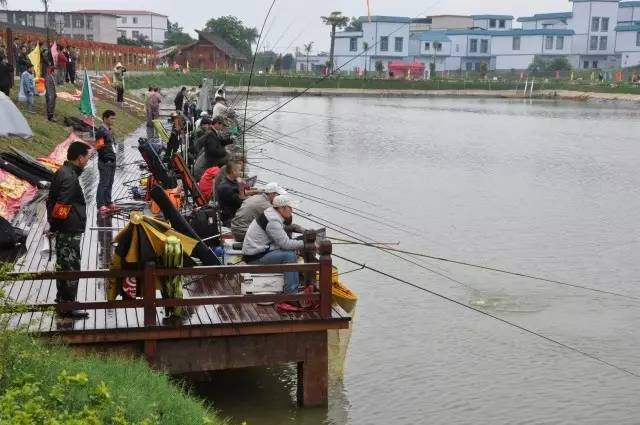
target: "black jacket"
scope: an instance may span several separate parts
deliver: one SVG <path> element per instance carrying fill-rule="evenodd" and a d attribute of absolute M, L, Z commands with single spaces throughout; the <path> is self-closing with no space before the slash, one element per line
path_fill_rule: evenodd
<path fill-rule="evenodd" d="M 216 199 L 220 208 L 220 218 L 223 223 L 228 223 L 235 215 L 242 205 L 243 201 L 240 197 L 239 189 L 239 185 L 237 181 L 232 181 L 227 178 L 225 178 L 216 190 Z"/>
<path fill-rule="evenodd" d="M 5 63 L 0 61 L 0 87 L 12 87 L 14 80 L 14 70 L 13 66 L 9 63 Z"/>
<path fill-rule="evenodd" d="M 76 233 L 84 233 L 86 226 L 86 204 L 83 192 L 79 181 L 79 177 L 82 172 L 80 168 L 67 161 L 54 175 L 46 202 L 48 219 L 51 232 Z M 53 212 L 56 204 L 71 206 L 71 209 L 66 219 L 53 218 Z"/>
<path fill-rule="evenodd" d="M 18 61 L 17 66 L 19 75 L 22 75 L 23 72 L 28 69 L 29 65 L 31 65 L 31 60 L 29 59 L 27 54 L 20 53 L 18 57 Z"/>
<path fill-rule="evenodd" d="M 107 128 L 103 124 L 96 132 L 96 142 L 101 139 L 105 140 L 104 141 L 104 147 L 98 149 L 98 157 L 99 161 L 108 162 L 116 162 L 116 156 L 114 146 L 115 141 L 111 130 Z"/>
<path fill-rule="evenodd" d="M 181 90 L 177 95 L 174 100 L 174 104 L 176 109 L 176 111 L 181 111 L 183 110 L 184 100 L 184 94 Z"/>
<path fill-rule="evenodd" d="M 207 164 L 207 168 L 214 166 L 220 166 L 224 165 L 226 161 L 227 153 L 225 146 L 229 145 L 232 142 L 230 138 L 225 138 L 219 135 L 215 130 L 211 130 L 204 135 L 201 139 L 204 151 Z"/>

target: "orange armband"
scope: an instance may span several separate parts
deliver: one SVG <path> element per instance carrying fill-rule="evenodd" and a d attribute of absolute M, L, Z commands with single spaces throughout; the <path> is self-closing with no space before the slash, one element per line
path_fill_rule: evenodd
<path fill-rule="evenodd" d="M 73 207 L 69 204 L 56 203 L 53 208 L 52 213 L 52 217 L 56 219 L 62 220 L 66 220 L 68 218 L 72 208 Z"/>

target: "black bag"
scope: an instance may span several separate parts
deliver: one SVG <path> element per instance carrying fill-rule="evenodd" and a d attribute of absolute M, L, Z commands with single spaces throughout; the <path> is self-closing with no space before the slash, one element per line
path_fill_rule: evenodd
<path fill-rule="evenodd" d="M 27 234 L 24 230 L 14 227 L 4 218 L 0 216 L 0 250 L 11 249 L 18 248 L 25 245 L 27 238 Z"/>
<path fill-rule="evenodd" d="M 216 247 L 220 245 L 219 229 L 216 209 L 210 206 L 205 206 L 193 212 L 189 218 L 189 222 L 196 233 L 201 239 L 207 239 L 203 242 L 210 247 Z"/>

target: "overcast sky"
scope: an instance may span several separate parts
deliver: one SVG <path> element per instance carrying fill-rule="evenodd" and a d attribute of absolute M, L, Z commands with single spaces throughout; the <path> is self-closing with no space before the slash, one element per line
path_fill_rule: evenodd
<path fill-rule="evenodd" d="M 168 15 L 170 20 L 179 22 L 189 32 L 203 27 L 208 18 L 226 15 L 234 15 L 243 20 L 246 25 L 260 28 L 272 0 L 106 0 L 102 1 L 90 0 L 50 0 L 51 10 L 74 10 L 82 8 L 127 9 L 145 9 Z M 328 50 L 329 43 L 328 28 L 321 24 L 320 16 L 328 14 L 332 11 L 337 10 L 348 16 L 357 16 L 366 15 L 366 0 L 276 0 L 271 16 L 265 28 L 266 46 L 276 52 L 293 51 L 295 47 L 313 41 L 316 50 Z M 516 17 L 548 12 L 571 11 L 571 2 L 564 0 L 370 0 L 372 14 L 417 17 L 435 14 L 508 14 Z M 41 8 L 41 0 L 8 0 L 9 9 L 37 10 Z"/>

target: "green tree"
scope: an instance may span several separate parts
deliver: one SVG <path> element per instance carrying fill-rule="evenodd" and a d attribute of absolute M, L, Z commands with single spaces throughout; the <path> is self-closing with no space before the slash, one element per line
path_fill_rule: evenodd
<path fill-rule="evenodd" d="M 306 71 L 309 72 L 310 72 L 309 65 L 309 58 L 311 51 L 313 47 L 314 42 L 312 41 L 304 45 L 304 50 L 306 54 Z"/>
<path fill-rule="evenodd" d="M 363 42 L 364 60 L 365 65 L 364 68 L 364 75 L 366 78 L 366 76 L 368 69 L 368 55 L 369 45 L 367 41 Z"/>
<path fill-rule="evenodd" d="M 362 31 L 362 23 L 358 18 L 354 17 L 352 17 L 349 23 L 345 29 L 345 31 Z"/>
<path fill-rule="evenodd" d="M 279 72 L 282 68 L 283 63 L 283 59 L 282 55 L 278 55 L 273 65 L 274 66 L 274 70 L 275 72 Z"/>
<path fill-rule="evenodd" d="M 176 22 L 167 21 L 167 32 L 165 41 L 164 46 L 167 47 L 178 45 L 184 45 L 189 43 L 194 40 L 189 34 L 185 33 L 183 27 Z"/>
<path fill-rule="evenodd" d="M 341 12 L 337 11 L 333 11 L 329 16 L 322 16 L 321 18 L 324 24 L 331 27 L 331 44 L 329 58 L 329 72 L 332 73 L 334 69 L 334 58 L 335 38 L 336 28 L 344 28 L 349 22 L 349 17 L 343 16 Z"/>
<path fill-rule="evenodd" d="M 536 75 L 540 75 L 548 72 L 563 71 L 567 71 L 572 69 L 570 64 L 566 57 L 560 57 L 552 59 L 546 59 L 540 56 L 536 56 L 533 61 L 530 65 L 528 69 L 531 74 Z"/>
<path fill-rule="evenodd" d="M 295 59 L 293 55 L 289 53 L 282 57 L 282 69 L 286 71 L 289 71 L 295 68 Z"/>
<path fill-rule="evenodd" d="M 204 31 L 213 33 L 221 37 L 248 57 L 252 56 L 252 45 L 257 39 L 259 35 L 256 28 L 246 27 L 240 19 L 234 16 L 229 15 L 216 18 L 212 18 L 208 20 L 205 26 Z"/>
<path fill-rule="evenodd" d="M 267 51 L 263 52 L 258 52 L 256 55 L 255 70 L 263 70 L 270 69 L 272 65 L 274 65 L 278 55 L 272 51 Z"/>

